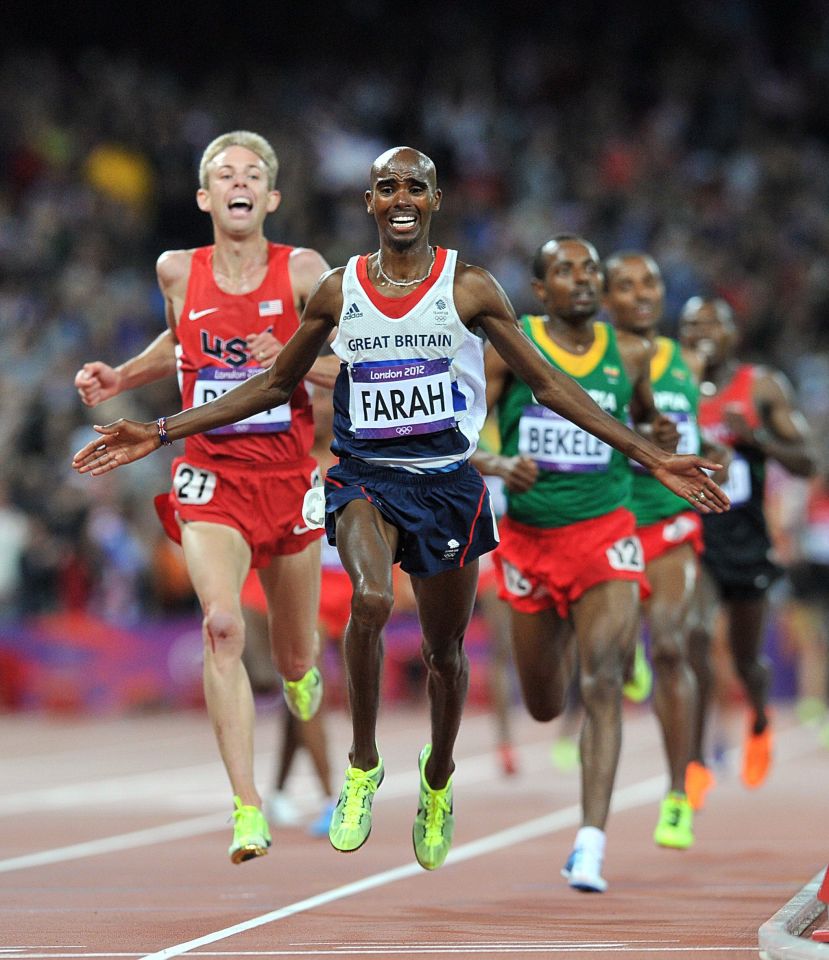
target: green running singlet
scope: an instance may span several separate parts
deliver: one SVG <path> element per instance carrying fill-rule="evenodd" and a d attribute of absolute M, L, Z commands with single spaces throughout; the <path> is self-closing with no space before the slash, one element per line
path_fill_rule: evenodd
<path fill-rule="evenodd" d="M 679 440 L 676 452 L 682 454 L 698 454 L 700 450 L 700 433 L 698 421 L 699 391 L 693 373 L 683 359 L 680 346 L 676 341 L 659 336 L 656 341 L 656 352 L 651 361 L 650 372 L 656 410 L 676 421 L 679 432 Z M 673 493 L 638 464 L 633 464 L 633 492 L 631 504 L 638 526 L 646 526 L 690 509 L 686 501 Z"/>
<path fill-rule="evenodd" d="M 538 480 L 531 490 L 524 493 L 508 493 L 508 516 L 521 523 L 544 528 L 558 527 L 606 514 L 622 506 L 628 506 L 631 487 L 631 469 L 624 455 L 579 427 L 538 403 L 527 385 L 514 378 L 499 403 L 498 416 L 502 455 L 509 456 L 523 454 L 535 460 L 540 469 Z M 525 316 L 520 319 L 524 331 L 551 364 L 575 379 L 604 411 L 623 423 L 627 422 L 632 386 L 622 362 L 614 329 L 602 321 L 594 324 L 595 342 L 584 355 L 575 355 L 557 345 L 547 333 L 544 316 Z"/>

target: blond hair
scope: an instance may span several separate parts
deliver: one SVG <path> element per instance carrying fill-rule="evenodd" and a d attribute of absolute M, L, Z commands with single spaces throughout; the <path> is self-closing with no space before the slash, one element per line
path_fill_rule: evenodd
<path fill-rule="evenodd" d="M 269 142 L 262 136 L 253 132 L 244 130 L 238 130 L 223 134 L 214 139 L 204 150 L 199 166 L 199 184 L 202 189 L 208 189 L 208 167 L 218 154 L 230 146 L 241 146 L 256 154 L 264 163 L 267 171 L 268 189 L 274 190 L 278 171 L 278 161 L 275 152 Z"/>

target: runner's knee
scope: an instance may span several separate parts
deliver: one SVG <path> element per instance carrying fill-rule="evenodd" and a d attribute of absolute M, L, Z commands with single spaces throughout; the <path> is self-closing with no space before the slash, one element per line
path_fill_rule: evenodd
<path fill-rule="evenodd" d="M 587 708 L 604 706 L 620 700 L 623 678 L 621 666 L 606 664 L 592 671 L 583 668 L 580 674 L 580 690 L 583 701 Z"/>
<path fill-rule="evenodd" d="M 670 672 L 679 668 L 685 659 L 684 645 L 680 636 L 673 631 L 658 635 L 652 636 L 651 657 L 655 670 Z"/>
<path fill-rule="evenodd" d="M 392 592 L 371 584 L 360 584 L 353 590 L 351 605 L 351 614 L 353 622 L 357 627 L 375 632 L 381 630 L 387 622 L 391 614 L 394 598 Z"/>
<path fill-rule="evenodd" d="M 244 635 L 243 622 L 240 617 L 220 608 L 213 608 L 208 610 L 204 617 L 204 624 L 206 639 L 213 651 L 232 652 L 241 657 L 244 641 Z"/>
<path fill-rule="evenodd" d="M 430 673 L 435 674 L 446 680 L 454 680 L 468 669 L 468 659 L 463 649 L 461 642 L 453 642 L 443 643 L 436 647 L 429 643 L 425 637 L 421 645 L 421 651 L 424 662 Z"/>

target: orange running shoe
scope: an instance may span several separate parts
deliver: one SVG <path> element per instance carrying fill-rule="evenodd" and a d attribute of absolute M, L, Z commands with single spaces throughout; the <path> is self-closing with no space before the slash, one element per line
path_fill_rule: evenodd
<path fill-rule="evenodd" d="M 687 766 L 686 770 L 685 787 L 688 800 L 693 810 L 697 811 L 703 809 L 707 793 L 716 785 L 716 780 L 712 771 L 705 765 L 697 761 L 691 761 Z"/>
<path fill-rule="evenodd" d="M 518 773 L 518 767 L 517 758 L 512 744 L 508 742 L 504 742 L 498 745 L 498 753 L 502 770 L 505 776 L 512 776 Z"/>
<path fill-rule="evenodd" d="M 752 725 L 745 742 L 741 778 L 746 787 L 753 789 L 762 785 L 766 778 L 771 764 L 772 752 L 772 726 L 768 722 L 765 728 L 761 733 L 754 733 Z"/>

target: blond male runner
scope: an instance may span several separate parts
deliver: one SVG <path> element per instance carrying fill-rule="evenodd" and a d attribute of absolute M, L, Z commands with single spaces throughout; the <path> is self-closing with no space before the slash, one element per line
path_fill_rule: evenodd
<path fill-rule="evenodd" d="M 167 534 L 182 544 L 189 573 L 203 610 L 205 700 L 234 795 L 234 837 L 228 853 L 234 864 L 265 854 L 271 840 L 253 772 L 254 701 L 242 657 L 245 639 L 239 592 L 251 566 L 256 567 L 268 600 L 271 649 L 289 708 L 302 719 L 309 719 L 318 709 L 323 687 L 315 662 L 317 653 L 316 624 L 319 593 L 319 531 L 310 531 L 301 520 L 301 502 L 317 468 L 309 453 L 313 442 L 313 419 L 307 389 L 300 382 L 288 401 L 247 421 L 190 440 L 173 464 L 172 492 L 156 501 Z M 263 232 L 266 217 L 277 210 L 281 197 L 275 186 L 278 162 L 270 143 L 255 133 L 237 130 L 214 139 L 201 158 L 196 202 L 213 222 L 213 244 L 203 248 L 163 252 L 157 262 L 158 283 L 165 300 L 168 327 L 143 352 L 114 368 L 99 361 L 84 364 L 74 380 L 84 403 L 93 406 L 120 393 L 178 372 L 184 410 L 198 406 L 268 367 L 297 328 L 299 314 L 327 264 L 317 251 L 270 243 Z M 338 367 L 334 357 L 314 362 L 306 378 L 328 387 Z"/>

